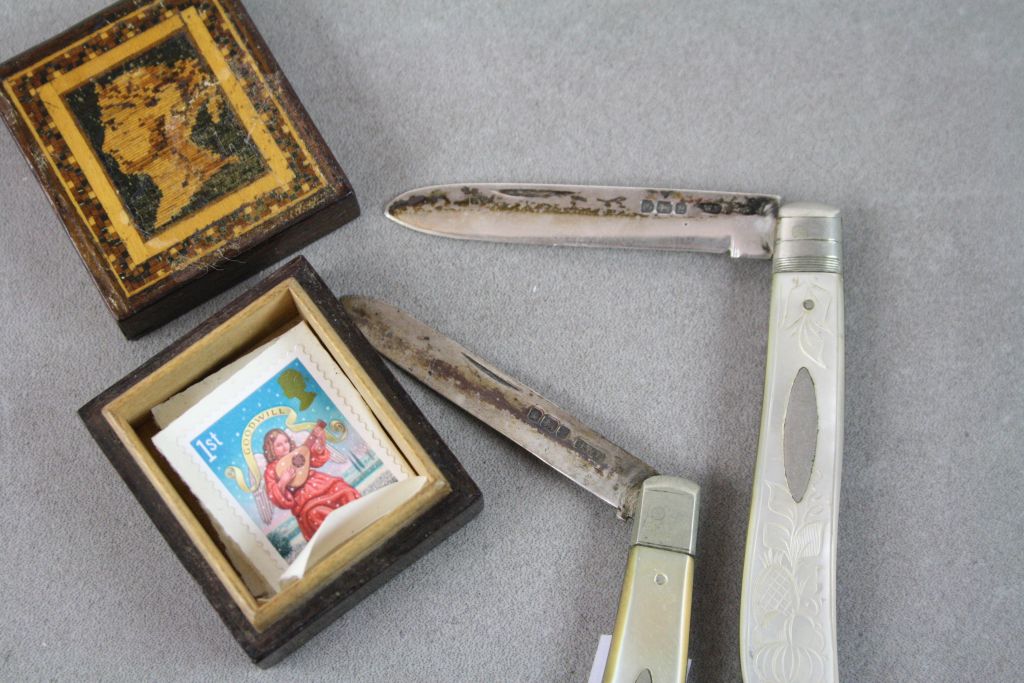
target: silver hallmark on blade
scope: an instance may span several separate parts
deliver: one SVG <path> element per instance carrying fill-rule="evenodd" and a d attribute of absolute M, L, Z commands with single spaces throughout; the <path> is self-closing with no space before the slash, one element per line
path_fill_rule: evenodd
<path fill-rule="evenodd" d="M 407 227 L 432 234 L 464 239 L 566 246 L 583 246 L 728 253 L 734 257 L 771 258 L 780 197 L 768 195 L 665 189 L 529 184 L 455 184 L 426 187 L 404 193 L 388 204 L 386 216 Z"/>
<path fill-rule="evenodd" d="M 631 518 L 642 482 L 657 473 L 653 468 L 584 425 L 559 407 L 435 330 L 396 308 L 380 301 L 361 297 L 343 297 L 341 301 L 366 338 L 382 355 L 461 408 L 519 445 L 576 483 L 616 508 L 621 518 Z"/>

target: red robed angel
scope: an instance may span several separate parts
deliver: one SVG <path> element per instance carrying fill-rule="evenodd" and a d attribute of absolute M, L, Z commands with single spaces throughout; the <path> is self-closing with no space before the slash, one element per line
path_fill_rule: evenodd
<path fill-rule="evenodd" d="M 332 511 L 360 497 L 359 493 L 342 478 L 330 476 L 312 469 L 324 465 L 329 457 L 326 448 L 325 423 L 320 420 L 301 446 L 297 447 L 287 433 L 279 429 L 271 429 L 264 437 L 264 455 L 268 461 L 264 476 L 269 499 L 279 508 L 291 510 L 305 539 L 309 540 Z M 301 485 L 291 486 L 293 480 L 300 479 L 308 459 L 308 477 Z"/>

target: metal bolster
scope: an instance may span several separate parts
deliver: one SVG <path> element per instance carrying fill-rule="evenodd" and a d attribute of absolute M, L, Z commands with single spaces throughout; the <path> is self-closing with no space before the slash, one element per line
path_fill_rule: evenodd
<path fill-rule="evenodd" d="M 639 504 L 633 523 L 631 537 L 631 546 L 640 545 L 692 555 L 696 553 L 700 491 L 699 486 L 690 480 L 678 477 L 658 475 L 646 479 L 642 485 Z"/>
<path fill-rule="evenodd" d="M 825 205 L 809 203 L 784 204 L 779 211 L 779 220 L 776 235 L 773 271 L 777 273 L 786 272 L 819 272 L 842 273 L 841 217 L 838 210 Z"/>

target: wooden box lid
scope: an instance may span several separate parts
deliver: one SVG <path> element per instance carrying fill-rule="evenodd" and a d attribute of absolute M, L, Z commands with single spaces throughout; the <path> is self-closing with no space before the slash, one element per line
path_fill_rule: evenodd
<path fill-rule="evenodd" d="M 238 0 L 128 0 L 109 7 L 54 38 L 0 65 L 0 112 L 49 197 L 121 329 L 129 337 L 141 335 L 357 216 L 359 209 L 349 183 Z"/>
<path fill-rule="evenodd" d="M 298 257 L 244 294 L 197 328 L 96 397 L 79 411 L 93 437 L 251 659 L 264 668 L 277 662 L 467 522 L 483 507 L 481 492 L 356 327 L 333 294 L 305 259 Z M 198 502 L 151 441 L 158 429 L 149 411 L 156 405 L 301 320 L 308 325 L 353 384 L 414 473 L 429 481 L 416 496 L 336 549 L 302 579 L 265 601 L 250 594 Z"/>

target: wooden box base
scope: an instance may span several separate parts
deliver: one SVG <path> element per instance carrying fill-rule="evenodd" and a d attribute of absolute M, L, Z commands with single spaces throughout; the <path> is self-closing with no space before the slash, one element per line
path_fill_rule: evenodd
<path fill-rule="evenodd" d="M 482 507 L 482 494 L 349 319 L 336 299 L 305 259 L 299 257 L 83 407 L 79 413 L 97 442 L 252 660 L 263 667 L 274 664 L 473 517 Z M 414 472 L 429 479 L 422 491 L 391 514 L 379 520 L 340 547 L 302 579 L 266 601 L 254 598 L 231 563 L 203 510 L 150 440 L 157 430 L 150 413 L 151 408 L 301 320 L 306 322 L 360 393 Z"/>

